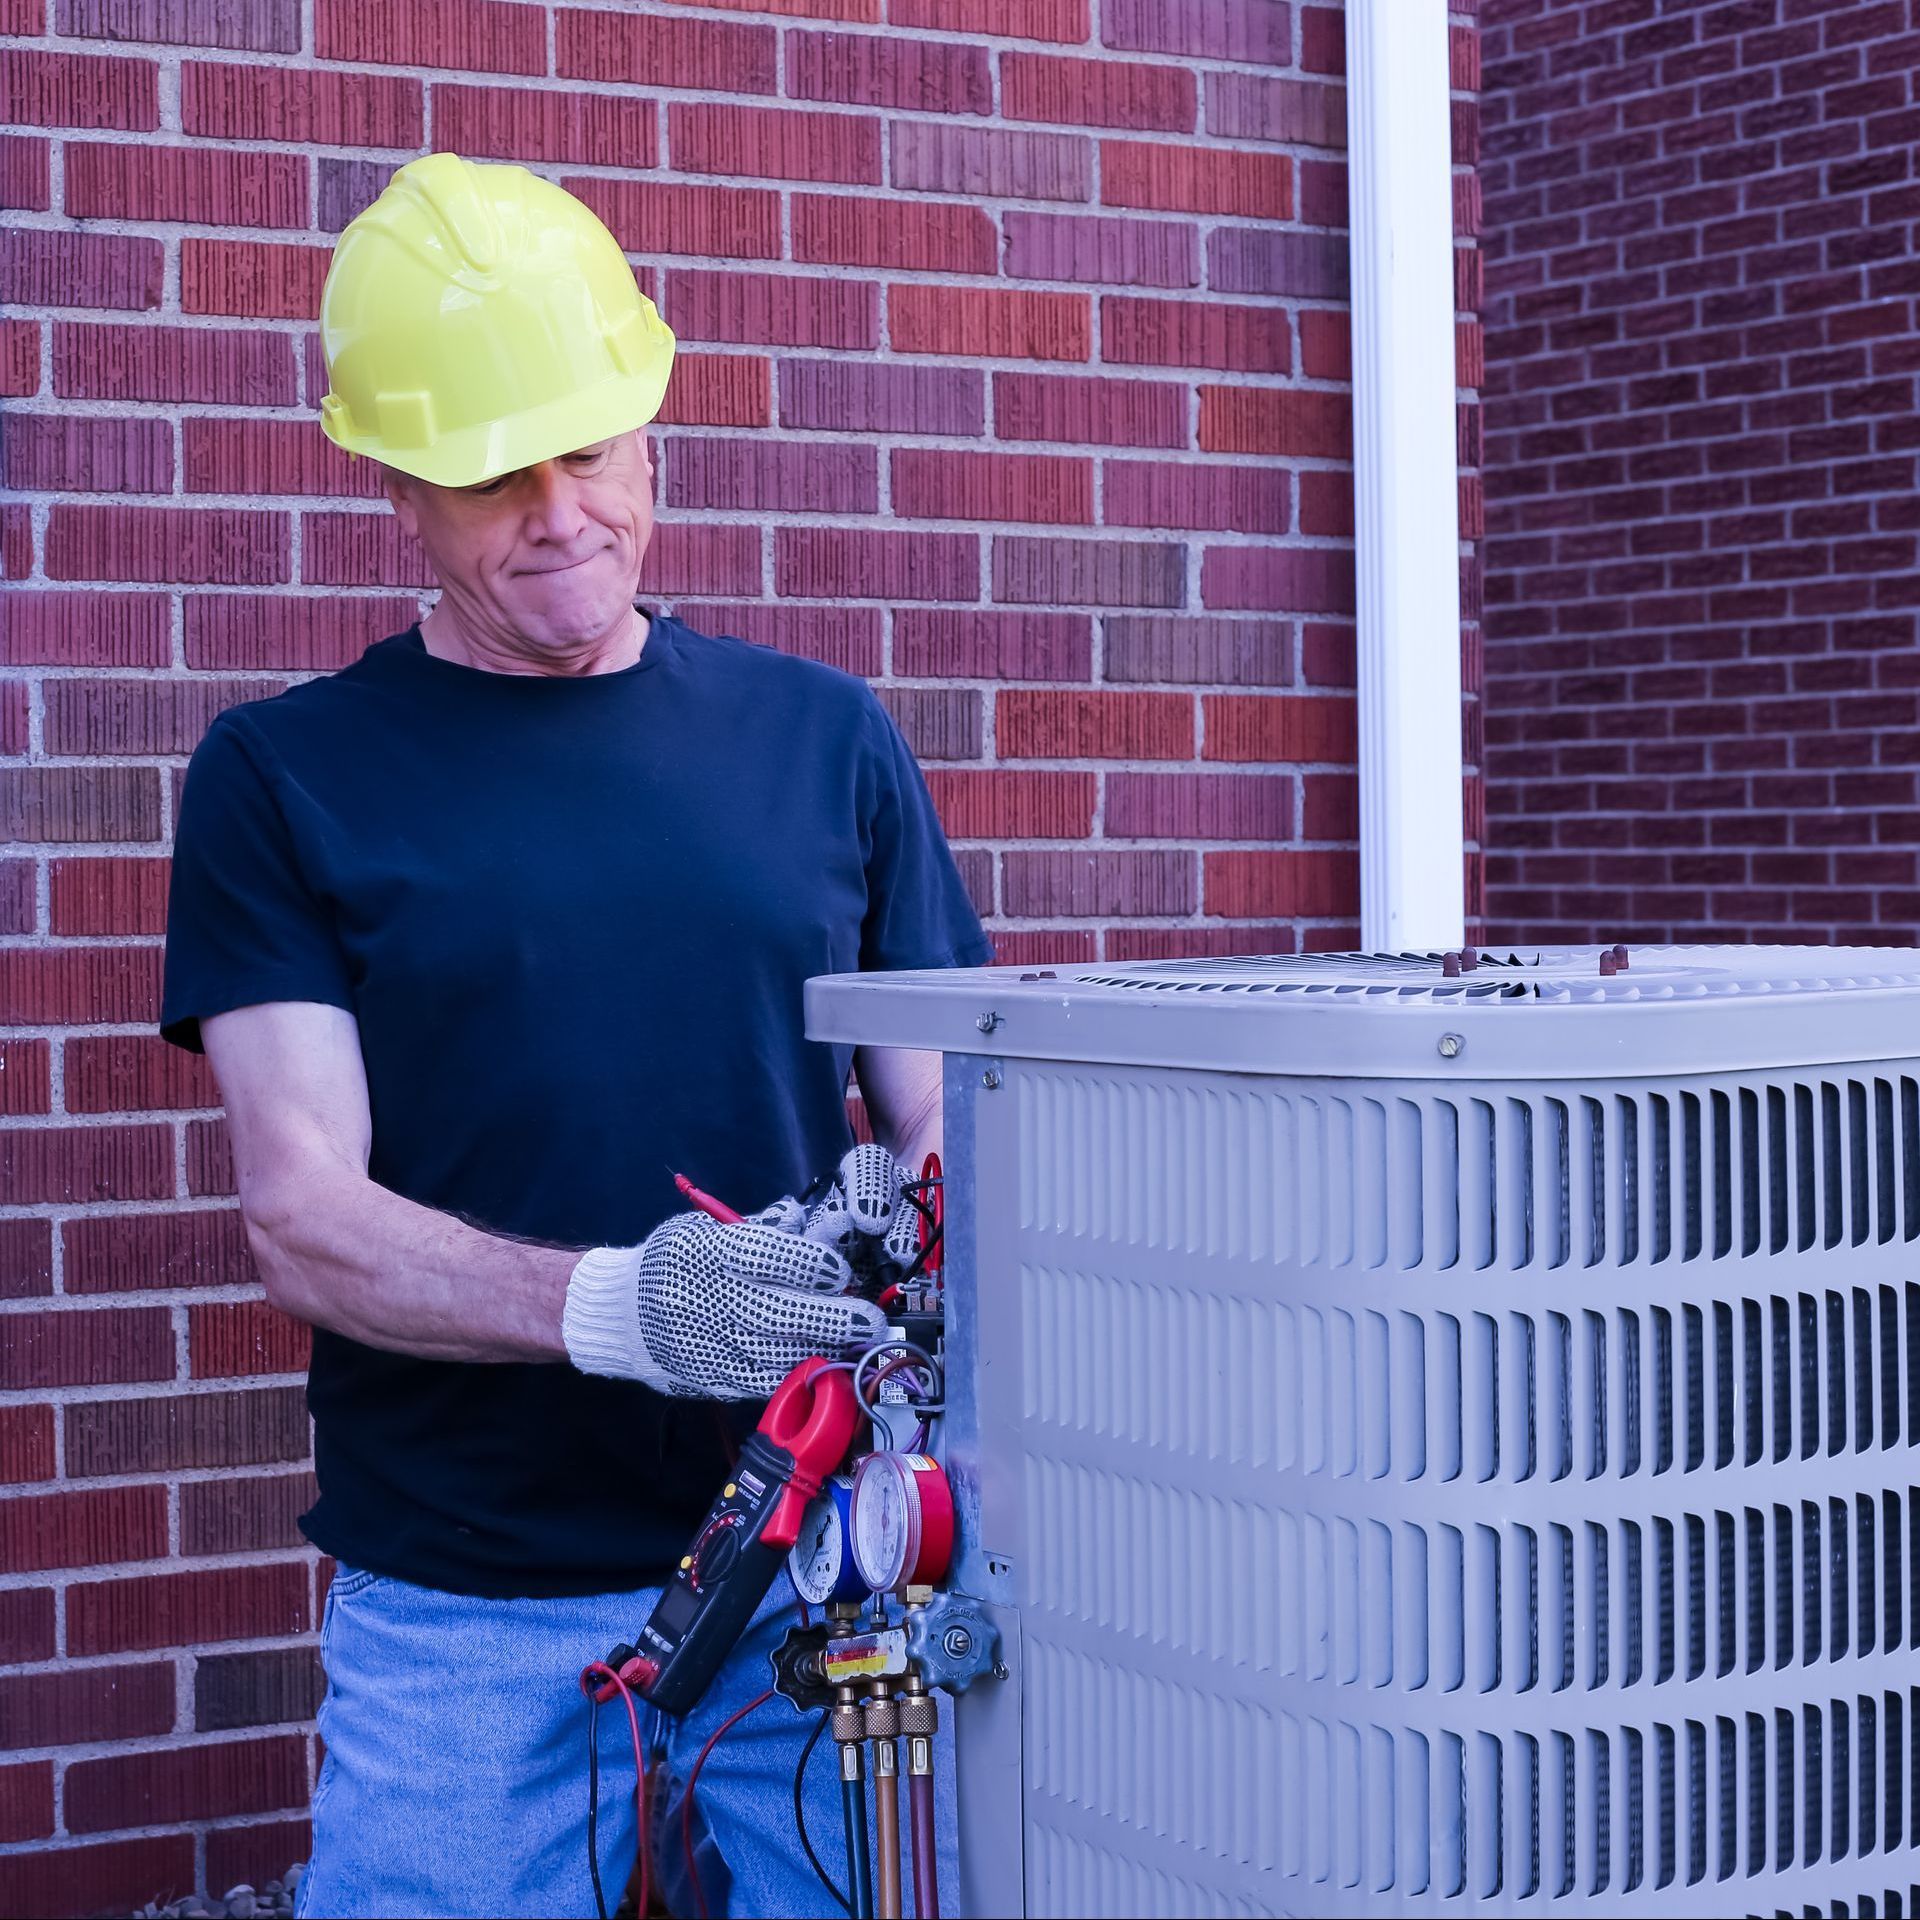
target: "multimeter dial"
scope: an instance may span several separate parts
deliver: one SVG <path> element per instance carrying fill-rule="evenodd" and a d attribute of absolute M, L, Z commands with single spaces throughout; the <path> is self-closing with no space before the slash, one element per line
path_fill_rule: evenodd
<path fill-rule="evenodd" d="M 909 1585 L 935 1583 L 944 1576 L 951 1554 L 953 1535 L 953 1502 L 943 1470 L 927 1455 L 886 1452 L 868 1456 L 855 1471 L 852 1504 L 853 1554 L 862 1579 L 874 1592 L 891 1592 Z"/>
<path fill-rule="evenodd" d="M 853 1560 L 849 1516 L 852 1497 L 852 1479 L 843 1475 L 832 1478 L 804 1516 L 797 1541 L 788 1556 L 788 1572 L 799 1598 L 813 1606 L 863 1600 L 868 1590 Z"/>

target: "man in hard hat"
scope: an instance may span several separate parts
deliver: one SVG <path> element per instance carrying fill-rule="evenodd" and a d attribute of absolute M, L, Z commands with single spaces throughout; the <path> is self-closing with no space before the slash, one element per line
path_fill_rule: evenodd
<path fill-rule="evenodd" d="M 329 1682 L 304 1911 L 322 1915 L 591 1912 L 584 1664 L 633 1636 L 724 1477 L 728 1440 L 797 1358 L 871 1344 L 884 1320 L 847 1287 L 848 1261 L 792 1207 L 734 1225 L 680 1210 L 668 1168 L 747 1209 L 800 1191 L 847 1148 L 847 1051 L 804 1039 L 801 983 L 827 971 L 982 963 L 990 955 L 909 752 L 865 683 L 634 606 L 653 519 L 645 427 L 661 405 L 674 343 L 611 236 L 576 199 L 522 169 L 436 155 L 407 165 L 340 239 L 323 297 L 327 436 L 382 465 L 394 513 L 425 550 L 442 592 L 431 613 L 340 672 L 220 716 L 192 760 L 176 840 L 162 1024 L 168 1038 L 207 1051 L 228 1110 L 242 1208 L 269 1299 L 315 1327 L 309 1388 L 320 1496 L 303 1527 L 337 1563 L 321 1629 Z M 686 1886 L 677 1813 L 658 1863 L 678 1910 L 817 1914 L 825 1898 L 794 1833 L 792 1788 L 806 1723 L 778 1699 L 744 1718 L 709 1754 L 686 1830 L 702 1884 Z M 863 1051 L 856 1069 L 879 1136 L 914 1165 L 938 1129 L 938 1058 Z M 793 1618 L 770 1601 L 703 1703 L 665 1731 L 668 1804 L 708 1735 L 767 1684 L 766 1651 Z M 632 1760 L 602 1750 L 598 1861 L 617 1889 L 635 1842 Z M 857 1224 L 882 1232 L 898 1182 Z M 833 1806 L 830 1758 L 807 1797 Z"/>

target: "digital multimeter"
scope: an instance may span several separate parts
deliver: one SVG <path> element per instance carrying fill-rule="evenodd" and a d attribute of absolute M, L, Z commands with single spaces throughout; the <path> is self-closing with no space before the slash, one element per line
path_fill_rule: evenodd
<path fill-rule="evenodd" d="M 744 1442 L 736 1466 L 635 1641 L 637 1690 L 664 1713 L 682 1715 L 697 1703 L 734 1647 L 799 1536 L 805 1510 L 846 1456 L 861 1418 L 849 1375 L 820 1357 L 794 1367 L 770 1400 L 755 1432 Z"/>

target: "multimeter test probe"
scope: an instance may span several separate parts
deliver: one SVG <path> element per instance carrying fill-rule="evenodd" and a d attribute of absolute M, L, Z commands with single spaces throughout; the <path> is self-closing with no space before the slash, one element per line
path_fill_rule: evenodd
<path fill-rule="evenodd" d="M 800 1623 L 773 1658 L 774 1685 L 729 1717 L 704 1744 L 689 1773 L 680 1822 L 688 1875 L 703 1920 L 706 1908 L 694 1869 L 692 1820 L 697 1779 L 715 1743 L 777 1693 L 818 1718 L 795 1767 L 793 1799 L 797 1837 L 823 1887 L 853 1920 L 899 1920 L 903 1910 L 898 1740 L 907 1740 L 908 1830 L 918 1920 L 938 1920 L 934 1778 L 935 1687 L 958 1692 L 983 1673 L 998 1672 L 997 1643 L 978 1603 L 941 1590 L 954 1550 L 954 1504 L 934 1442 L 943 1408 L 942 1176 L 931 1154 L 920 1178 L 902 1189 L 920 1215 L 917 1257 L 876 1296 L 898 1324 L 857 1358 L 805 1360 L 783 1380 L 639 1633 L 581 1673 L 589 1703 L 589 1845 L 597 1905 L 606 1913 L 597 1861 L 597 1708 L 620 1697 L 634 1738 L 642 1848 L 632 1884 L 643 1912 L 652 1876 L 647 1854 L 650 1772 L 640 1712 L 686 1713 L 701 1697 L 784 1566 L 799 1598 Z M 805 1825 L 803 1779 L 813 1749 L 830 1727 L 838 1756 L 850 1885 L 844 1893 L 821 1862 Z M 733 1212 L 676 1174 L 683 1196 L 718 1219 Z M 946 1649 L 966 1644 L 974 1657 L 957 1662 Z M 950 1616 L 967 1624 L 958 1636 L 945 1626 Z"/>

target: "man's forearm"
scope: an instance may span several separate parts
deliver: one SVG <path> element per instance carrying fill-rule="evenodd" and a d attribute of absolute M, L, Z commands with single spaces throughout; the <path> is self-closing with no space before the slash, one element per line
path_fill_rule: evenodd
<path fill-rule="evenodd" d="M 298 1192 L 256 1195 L 247 1210 L 249 1239 L 271 1301 L 294 1316 L 370 1346 L 435 1359 L 466 1361 L 553 1361 L 567 1358 L 560 1331 L 566 1286 L 579 1252 L 531 1245 L 491 1234 L 396 1195 L 344 1166 L 311 1175 Z"/>

